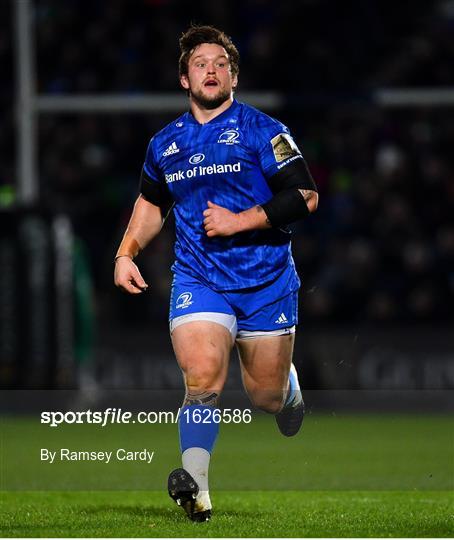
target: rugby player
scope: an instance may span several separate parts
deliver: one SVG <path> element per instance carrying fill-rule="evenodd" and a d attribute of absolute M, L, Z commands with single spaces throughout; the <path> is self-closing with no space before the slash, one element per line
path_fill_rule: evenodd
<path fill-rule="evenodd" d="M 181 85 L 188 95 L 190 110 L 169 124 L 150 140 L 142 170 L 140 191 L 129 223 L 115 258 L 115 285 L 132 294 L 140 294 L 148 287 L 132 259 L 159 233 L 170 210 L 174 211 L 176 231 L 174 274 L 170 303 L 170 333 L 176 357 L 183 374 L 186 391 L 179 424 L 182 466 L 169 475 L 169 493 L 193 521 L 207 521 L 211 515 L 208 481 L 209 461 L 220 428 L 215 420 L 203 424 L 190 414 L 197 408 L 201 413 L 215 409 L 226 379 L 231 349 L 235 343 L 239 353 L 244 387 L 253 405 L 275 415 L 279 429 L 286 436 L 296 435 L 303 421 L 304 406 L 292 357 L 297 316 L 297 295 L 300 283 L 291 254 L 289 224 L 308 217 L 318 206 L 317 189 L 304 160 L 286 126 L 256 109 L 235 100 L 233 95 L 238 83 L 239 54 L 231 39 L 221 31 L 211 26 L 192 26 L 180 39 L 179 77 Z"/>

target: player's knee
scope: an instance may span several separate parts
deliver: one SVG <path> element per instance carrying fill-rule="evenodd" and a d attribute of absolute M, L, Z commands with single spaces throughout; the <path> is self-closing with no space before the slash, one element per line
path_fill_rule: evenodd
<path fill-rule="evenodd" d="M 195 394 L 205 392 L 214 392 L 219 394 L 222 389 L 223 384 L 222 377 L 222 372 L 214 366 L 204 368 L 200 367 L 195 369 L 191 369 L 186 372 L 186 387 L 188 392 Z"/>

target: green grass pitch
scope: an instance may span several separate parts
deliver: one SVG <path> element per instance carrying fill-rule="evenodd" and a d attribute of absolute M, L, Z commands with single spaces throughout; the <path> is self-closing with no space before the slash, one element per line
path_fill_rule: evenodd
<path fill-rule="evenodd" d="M 103 431 L 97 426 L 63 426 L 54 429 L 40 425 L 37 419 L 1 418 L 0 507 L 0 535 L 11 537 L 356 537 L 449 537 L 454 535 L 454 435 L 452 419 L 448 416 L 388 415 L 308 415 L 300 435 L 288 440 L 279 435 L 272 418 L 258 414 L 250 425 L 223 425 L 211 468 L 211 487 L 214 510 L 211 522 L 200 524 L 190 522 L 166 495 L 166 480 L 169 470 L 180 465 L 175 425 L 131 426 L 115 426 Z M 156 452 L 152 463 L 40 463 L 38 451 L 41 447 L 83 449 L 148 448 Z"/>

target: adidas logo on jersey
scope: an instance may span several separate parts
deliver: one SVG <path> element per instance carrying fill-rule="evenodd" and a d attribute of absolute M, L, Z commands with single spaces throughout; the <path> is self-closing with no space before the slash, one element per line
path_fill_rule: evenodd
<path fill-rule="evenodd" d="M 288 319 L 286 317 L 284 313 L 281 313 L 281 314 L 277 320 L 276 319 L 275 324 L 281 324 L 288 323 Z"/>
<path fill-rule="evenodd" d="M 170 155 L 178 153 L 181 150 L 177 147 L 176 142 L 172 142 L 172 144 L 163 152 L 163 156 L 165 157 Z"/>

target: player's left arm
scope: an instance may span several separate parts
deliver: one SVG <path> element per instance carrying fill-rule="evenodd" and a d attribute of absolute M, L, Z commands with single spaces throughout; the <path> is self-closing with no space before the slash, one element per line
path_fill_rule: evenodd
<path fill-rule="evenodd" d="M 265 229 L 273 227 L 279 228 L 306 217 L 317 210 L 319 198 L 316 185 L 302 156 L 299 157 L 270 178 L 268 182 L 273 193 L 273 197 L 264 204 L 255 206 L 239 213 L 234 213 L 225 208 L 208 201 L 208 207 L 204 212 L 204 225 L 208 236 L 230 236 L 239 232 L 257 229 Z"/>

